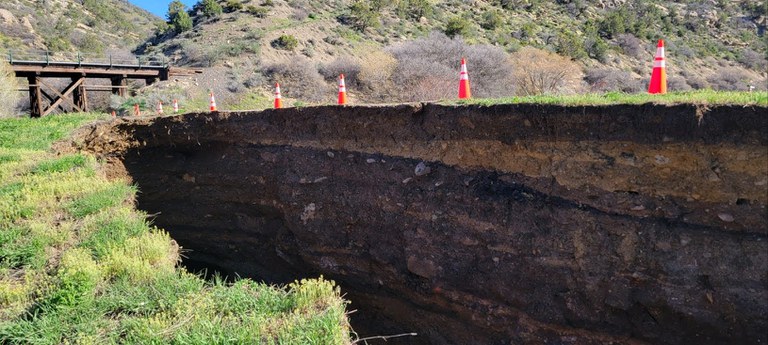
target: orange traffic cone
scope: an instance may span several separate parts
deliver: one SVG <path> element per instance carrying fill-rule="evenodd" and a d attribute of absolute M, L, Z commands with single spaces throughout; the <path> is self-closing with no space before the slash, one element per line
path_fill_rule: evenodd
<path fill-rule="evenodd" d="M 339 80 L 339 84 L 338 103 L 339 105 L 343 105 L 347 103 L 347 99 L 345 83 L 343 74 L 341 74 Z"/>
<path fill-rule="evenodd" d="M 173 109 L 174 113 L 178 113 L 179 109 L 178 100 L 174 99 L 173 102 Z"/>
<path fill-rule="evenodd" d="M 465 58 L 462 58 L 461 63 L 460 79 L 459 90 L 459 99 L 467 99 L 471 98 L 471 93 L 468 75 Z"/>
<path fill-rule="evenodd" d="M 158 101 L 156 108 L 156 110 L 157 114 L 162 115 L 164 113 L 163 108 L 163 106 L 162 101 Z"/>
<path fill-rule="evenodd" d="M 275 109 L 279 109 L 282 108 L 282 104 L 280 87 L 279 83 L 276 83 L 275 88 L 275 94 L 274 107 Z"/>
<path fill-rule="evenodd" d="M 213 92 L 211 92 L 210 95 L 210 111 L 217 111 L 217 108 L 215 98 Z"/>
<path fill-rule="evenodd" d="M 141 114 L 139 104 L 134 104 L 134 112 L 135 116 L 140 116 Z"/>
<path fill-rule="evenodd" d="M 660 39 L 658 42 L 656 55 L 655 56 L 651 79 L 649 86 L 648 93 L 651 94 L 664 94 L 667 92 L 666 71 L 665 57 L 664 48 L 664 42 Z"/>

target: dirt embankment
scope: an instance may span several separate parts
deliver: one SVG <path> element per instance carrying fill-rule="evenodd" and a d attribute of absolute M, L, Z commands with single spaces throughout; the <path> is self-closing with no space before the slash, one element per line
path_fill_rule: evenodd
<path fill-rule="evenodd" d="M 581 343 L 766 343 L 768 330 L 768 117 L 765 108 L 725 106 L 704 110 L 691 106 L 651 106 L 566 107 L 525 105 L 473 106 L 404 105 L 388 107 L 325 107 L 214 114 L 190 114 L 177 117 L 105 122 L 80 130 L 72 144 L 108 160 L 112 176 L 129 178 L 140 186 L 139 207 L 157 215 L 156 223 L 169 231 L 196 264 L 273 282 L 322 273 L 340 282 L 349 293 L 358 332 L 383 334 L 418 331 L 413 343 Z"/>

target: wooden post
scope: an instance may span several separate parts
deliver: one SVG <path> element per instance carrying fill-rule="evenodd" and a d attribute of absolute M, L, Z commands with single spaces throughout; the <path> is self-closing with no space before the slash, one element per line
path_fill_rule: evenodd
<path fill-rule="evenodd" d="M 125 97 L 126 95 L 126 88 L 127 84 L 126 81 L 125 76 L 116 76 L 111 78 L 112 88 L 112 93 L 121 97 Z"/>
<path fill-rule="evenodd" d="M 83 111 L 88 111 L 88 107 L 87 92 L 84 81 L 79 83 L 79 85 L 74 89 L 73 94 L 73 98 L 75 105 Z M 85 77 L 72 77 L 72 83 L 76 82 L 81 79 Z"/>
<path fill-rule="evenodd" d="M 40 78 L 31 76 L 27 78 L 29 83 L 30 110 L 30 116 L 34 118 L 42 117 L 43 110 L 39 80 Z"/>

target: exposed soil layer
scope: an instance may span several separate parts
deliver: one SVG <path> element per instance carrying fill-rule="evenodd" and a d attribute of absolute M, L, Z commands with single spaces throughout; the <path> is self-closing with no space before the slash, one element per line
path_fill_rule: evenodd
<path fill-rule="evenodd" d="M 352 302 L 353 322 L 361 336 L 415 331 L 420 335 L 401 342 L 444 344 L 550 343 L 555 344 L 650 343 L 667 344 L 768 343 L 768 109 L 761 107 L 630 106 L 576 107 L 519 105 L 479 106 L 416 105 L 381 107 L 327 107 L 205 114 L 100 123 L 80 130 L 71 145 L 107 159 L 111 176 L 132 179 L 139 187 L 138 207 L 158 216 L 155 223 L 169 231 L 197 264 L 272 282 L 284 282 L 321 273 L 341 283 Z"/>

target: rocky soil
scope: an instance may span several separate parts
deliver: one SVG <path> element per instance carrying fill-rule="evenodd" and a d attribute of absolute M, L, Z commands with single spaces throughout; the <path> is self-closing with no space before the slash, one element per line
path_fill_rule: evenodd
<path fill-rule="evenodd" d="M 636 106 L 568 107 L 531 105 L 449 106 L 417 104 L 385 107 L 322 107 L 208 114 L 103 122 L 84 128 L 60 150 L 81 149 L 105 158 L 111 176 L 129 179 L 139 185 L 139 204 L 186 249 L 191 265 L 278 283 L 321 273 L 338 281 L 347 290 L 354 325 L 361 336 L 414 332 L 420 335 L 396 340 L 402 343 L 465 344 L 547 343 L 560 344 L 667 344 L 766 343 L 768 331 L 768 121 L 765 107 L 717 106 Z"/>

